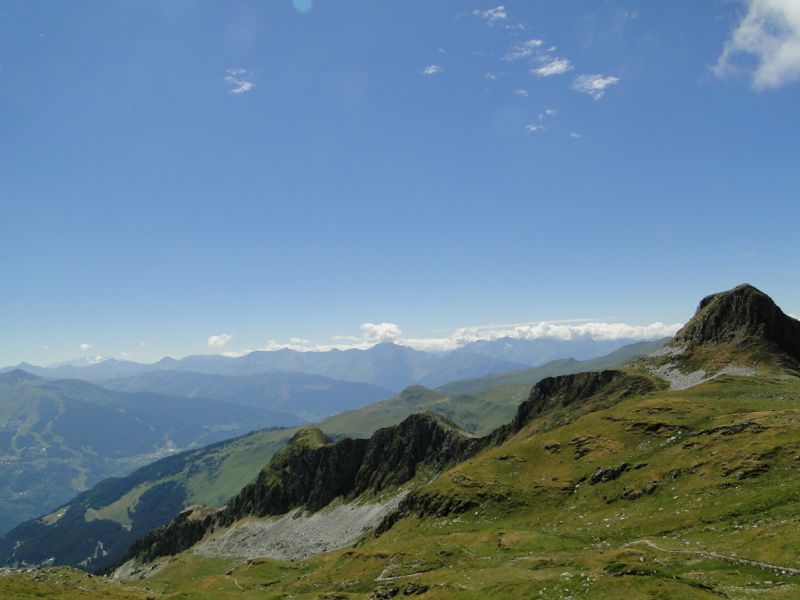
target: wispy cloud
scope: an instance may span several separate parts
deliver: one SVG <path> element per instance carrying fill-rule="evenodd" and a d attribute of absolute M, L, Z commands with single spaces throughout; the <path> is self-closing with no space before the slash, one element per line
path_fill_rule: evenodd
<path fill-rule="evenodd" d="M 612 76 L 606 76 L 599 74 L 587 74 L 576 77 L 572 84 L 573 89 L 581 93 L 587 94 L 595 100 L 600 100 L 604 95 L 607 88 L 618 83 L 620 78 Z"/>
<path fill-rule="evenodd" d="M 539 120 L 543 120 L 549 117 L 555 116 L 557 113 L 556 109 L 548 108 L 538 115 Z"/>
<path fill-rule="evenodd" d="M 546 129 L 543 125 L 537 124 L 528 124 L 525 128 L 528 133 L 537 133 L 542 132 Z"/>
<path fill-rule="evenodd" d="M 546 77 L 563 74 L 573 69 L 574 67 L 568 59 L 562 58 L 552 58 L 540 67 L 532 69 L 531 72 L 541 77 Z"/>
<path fill-rule="evenodd" d="M 518 89 L 514 91 L 514 95 L 527 98 L 529 95 L 528 91 L 524 89 Z"/>
<path fill-rule="evenodd" d="M 86 343 L 84 342 L 79 345 L 79 349 L 83 352 L 85 352 L 89 350 L 93 347 L 92 344 Z"/>
<path fill-rule="evenodd" d="M 502 60 L 507 61 L 515 61 L 526 58 L 532 57 L 543 44 L 543 41 L 539 39 L 530 39 L 514 45 L 514 46 L 503 55 Z"/>
<path fill-rule="evenodd" d="M 480 9 L 473 10 L 473 15 L 477 16 L 484 20 L 490 26 L 508 19 L 508 13 L 503 5 L 485 10 L 478 10 Z"/>
<path fill-rule="evenodd" d="M 226 69 L 226 75 L 223 79 L 229 86 L 229 93 L 238 95 L 251 91 L 256 84 L 251 80 L 252 73 L 243 68 Z"/>
<path fill-rule="evenodd" d="M 717 76 L 723 77 L 736 72 L 745 71 L 751 75 L 753 87 L 758 90 L 779 88 L 789 83 L 800 80 L 800 2 L 796 0 L 746 0 L 747 12 L 726 41 L 722 53 L 713 69 Z M 756 59 L 755 68 L 741 60 L 745 55 Z"/>
<path fill-rule="evenodd" d="M 404 339 L 399 342 L 418 349 L 437 350 L 453 350 L 475 341 L 490 341 L 508 337 L 508 338 L 528 340 L 541 339 L 571 340 L 585 338 L 603 341 L 624 339 L 645 340 L 673 336 L 683 324 L 666 324 L 662 322 L 656 322 L 645 325 L 631 325 L 623 323 L 608 323 L 591 320 L 583 323 L 543 322 L 527 323 L 504 326 L 492 325 L 462 328 L 458 329 L 443 337 L 436 338 Z"/>
<path fill-rule="evenodd" d="M 357 349 L 367 349 L 378 343 L 389 341 L 421 350 L 436 351 L 455 350 L 475 341 L 490 341 L 506 338 L 526 340 L 551 339 L 564 341 L 589 338 L 599 341 L 627 339 L 636 340 L 654 339 L 674 335 L 683 324 L 656 322 L 644 325 L 633 325 L 622 323 L 611 323 L 588 319 L 581 320 L 551 321 L 509 324 L 494 324 L 465 327 L 447 331 L 440 335 L 428 337 L 403 337 L 399 325 L 392 323 L 366 323 L 361 326 L 361 335 L 348 335 L 336 336 L 331 344 L 314 344 L 305 339 L 291 338 L 286 344 L 270 339 L 262 350 L 270 351 L 287 348 L 299 351 L 319 351 Z M 241 356 L 249 351 L 224 353 L 230 356 Z"/>
<path fill-rule="evenodd" d="M 443 68 L 438 65 L 433 64 L 427 66 L 420 72 L 422 75 L 429 76 L 435 75 L 442 72 Z"/>
<path fill-rule="evenodd" d="M 580 134 L 576 132 L 572 132 L 569 134 L 570 138 L 576 139 L 580 139 L 582 137 L 581 134 Z"/>
<path fill-rule="evenodd" d="M 235 337 L 231 334 L 224 333 L 217 335 L 213 335 L 208 338 L 207 343 L 208 347 L 216 349 L 221 349 L 231 341 Z"/>

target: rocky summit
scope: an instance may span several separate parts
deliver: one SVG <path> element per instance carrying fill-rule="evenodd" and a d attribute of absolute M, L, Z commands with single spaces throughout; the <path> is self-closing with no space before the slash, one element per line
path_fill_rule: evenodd
<path fill-rule="evenodd" d="M 128 558 L 151 560 L 160 556 L 174 554 L 189 547 L 216 528 L 229 526 L 240 519 L 284 514 L 298 507 L 315 513 L 336 499 L 352 500 L 363 495 L 375 495 L 408 482 L 421 473 L 433 474 L 474 454 L 478 447 L 478 440 L 445 418 L 432 412 L 411 415 L 398 425 L 378 430 L 370 439 L 344 439 L 333 443 L 317 428 L 306 428 L 297 433 L 285 448 L 276 454 L 254 483 L 246 486 L 221 511 L 207 514 L 204 519 L 191 519 L 191 513 L 182 513 L 171 523 L 149 534 L 134 544 Z"/>
<path fill-rule="evenodd" d="M 710 295 L 702 299 L 694 316 L 676 335 L 673 345 L 681 345 L 690 348 L 705 348 L 724 345 L 740 350 L 764 349 L 794 364 L 800 363 L 800 321 L 786 315 L 768 295 L 751 285 L 743 284 L 730 290 Z"/>

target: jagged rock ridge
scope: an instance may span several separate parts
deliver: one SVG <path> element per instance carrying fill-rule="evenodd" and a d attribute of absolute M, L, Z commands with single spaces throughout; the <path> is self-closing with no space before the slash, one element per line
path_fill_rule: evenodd
<path fill-rule="evenodd" d="M 514 420 L 495 431 L 490 437 L 494 443 L 500 443 L 520 431 L 537 416 L 547 412 L 575 408 L 586 404 L 594 399 L 606 399 L 614 403 L 632 395 L 642 395 L 654 390 L 655 386 L 649 378 L 616 370 L 603 370 L 546 378 L 542 380 L 533 387 L 528 399 L 519 406 Z"/>
<path fill-rule="evenodd" d="M 352 499 L 366 493 L 377 493 L 411 480 L 420 469 L 440 470 L 473 455 L 479 447 L 479 441 L 448 420 L 433 413 L 421 413 L 410 416 L 398 425 L 379 430 L 369 439 L 344 439 L 334 443 L 327 439 L 321 431 L 310 427 L 299 432 L 285 448 L 276 454 L 255 482 L 247 486 L 221 511 L 195 519 L 193 511 L 185 511 L 169 524 L 150 533 L 132 546 L 128 556 L 147 561 L 159 556 L 174 554 L 190 547 L 215 527 L 225 527 L 246 516 L 264 517 L 284 514 L 295 508 L 302 508 L 313 512 L 325 507 L 335 498 Z"/>

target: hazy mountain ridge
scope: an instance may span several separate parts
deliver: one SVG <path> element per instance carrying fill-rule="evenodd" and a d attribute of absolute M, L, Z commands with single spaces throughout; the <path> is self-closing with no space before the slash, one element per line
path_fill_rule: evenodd
<path fill-rule="evenodd" d="M 341 381 L 318 375 L 289 372 L 273 372 L 244 375 L 215 375 L 183 371 L 151 371 L 130 377 L 105 381 L 103 387 L 123 391 L 148 391 L 190 398 L 208 398 L 291 413 L 308 421 L 318 420 L 336 413 L 354 409 L 393 396 L 393 391 L 376 385 Z"/>
<path fill-rule="evenodd" d="M 606 355 L 581 361 L 571 358 L 558 359 L 537 367 L 504 373 L 493 374 L 477 378 L 452 382 L 439 387 L 441 392 L 454 394 L 463 393 L 467 394 L 476 393 L 503 385 L 526 384 L 530 386 L 547 376 L 576 373 L 591 370 L 601 370 L 617 366 L 627 362 L 634 358 L 650 354 L 657 351 L 672 340 L 672 338 L 664 338 L 656 340 L 637 342 L 621 347 Z"/>
<path fill-rule="evenodd" d="M 0 487 L 3 491 L 0 506 L 0 530 L 4 531 L 23 520 L 60 504 L 78 492 L 109 476 L 128 472 L 140 465 L 182 448 L 197 446 L 272 425 L 294 425 L 302 420 L 286 413 L 207 399 L 190 400 L 161 394 L 115 392 L 80 380 L 46 380 L 20 370 L 0 374 Z"/>
<path fill-rule="evenodd" d="M 455 380 L 473 378 L 540 365 L 556 359 L 571 358 L 582 360 L 601 356 L 633 341 L 626 340 L 597 341 L 585 336 L 567 340 L 544 338 L 529 340 L 502 338 L 497 340 L 472 342 L 458 349 L 447 352 L 425 352 L 391 342 L 381 343 L 367 349 L 357 349 L 302 352 L 290 349 L 252 352 L 239 357 L 215 355 L 196 355 L 178 359 L 166 357 L 151 365 L 111 359 L 89 364 L 65 364 L 49 367 L 40 367 L 24 363 L 3 370 L 19 368 L 43 377 L 62 378 L 76 378 L 99 383 L 161 371 L 188 371 L 206 375 L 249 375 L 279 371 L 323 376 L 342 381 L 369 383 L 397 391 L 414 384 L 436 387 Z"/>
<path fill-rule="evenodd" d="M 524 339 L 505 337 L 494 340 L 481 340 L 469 343 L 463 346 L 459 351 L 479 354 L 535 367 L 558 359 L 569 358 L 577 360 L 587 360 L 610 354 L 618 349 L 642 341 L 637 339 L 621 338 L 610 340 L 597 340 L 586 334 L 562 340 L 550 337 L 543 337 L 531 339 Z"/>

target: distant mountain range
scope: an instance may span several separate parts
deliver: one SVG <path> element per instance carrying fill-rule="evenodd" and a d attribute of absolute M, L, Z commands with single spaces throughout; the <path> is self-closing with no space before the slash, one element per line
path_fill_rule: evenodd
<path fill-rule="evenodd" d="M 565 340 L 550 338 L 520 339 L 505 337 L 489 341 L 477 341 L 469 343 L 461 348 L 462 352 L 478 354 L 530 366 L 538 366 L 558 359 L 569 358 L 577 360 L 586 360 L 605 355 L 625 346 L 638 342 L 633 339 L 597 340 L 588 335 L 584 335 Z"/>
<path fill-rule="evenodd" d="M 177 450 L 200 446 L 266 427 L 295 425 L 304 422 L 300 418 L 284 412 L 204 398 L 189 399 L 145 392 L 130 393 L 108 390 L 80 380 L 45 380 L 20 369 L 0 374 L 0 531 L 5 531 L 27 516 L 33 516 L 68 499 L 78 492 L 109 476 L 123 474 Z"/>
<path fill-rule="evenodd" d="M 25 363 L 7 369 L 18 368 L 42 377 L 55 378 L 75 378 L 98 383 L 162 371 L 186 371 L 207 375 L 248 375 L 271 372 L 290 372 L 324 376 L 341 381 L 367 383 L 383 387 L 395 392 L 415 383 L 435 387 L 452 381 L 537 366 L 556 359 L 567 358 L 583 360 L 601 356 L 635 341 L 626 339 L 598 341 L 587 336 L 568 340 L 545 338 L 522 340 L 511 338 L 473 342 L 457 350 L 439 353 L 421 351 L 393 343 L 378 344 L 368 349 L 358 349 L 302 352 L 294 350 L 256 351 L 240 357 L 213 355 L 198 355 L 177 359 L 166 357 L 155 363 L 147 364 L 116 360 L 77 360 L 45 368 Z"/>

